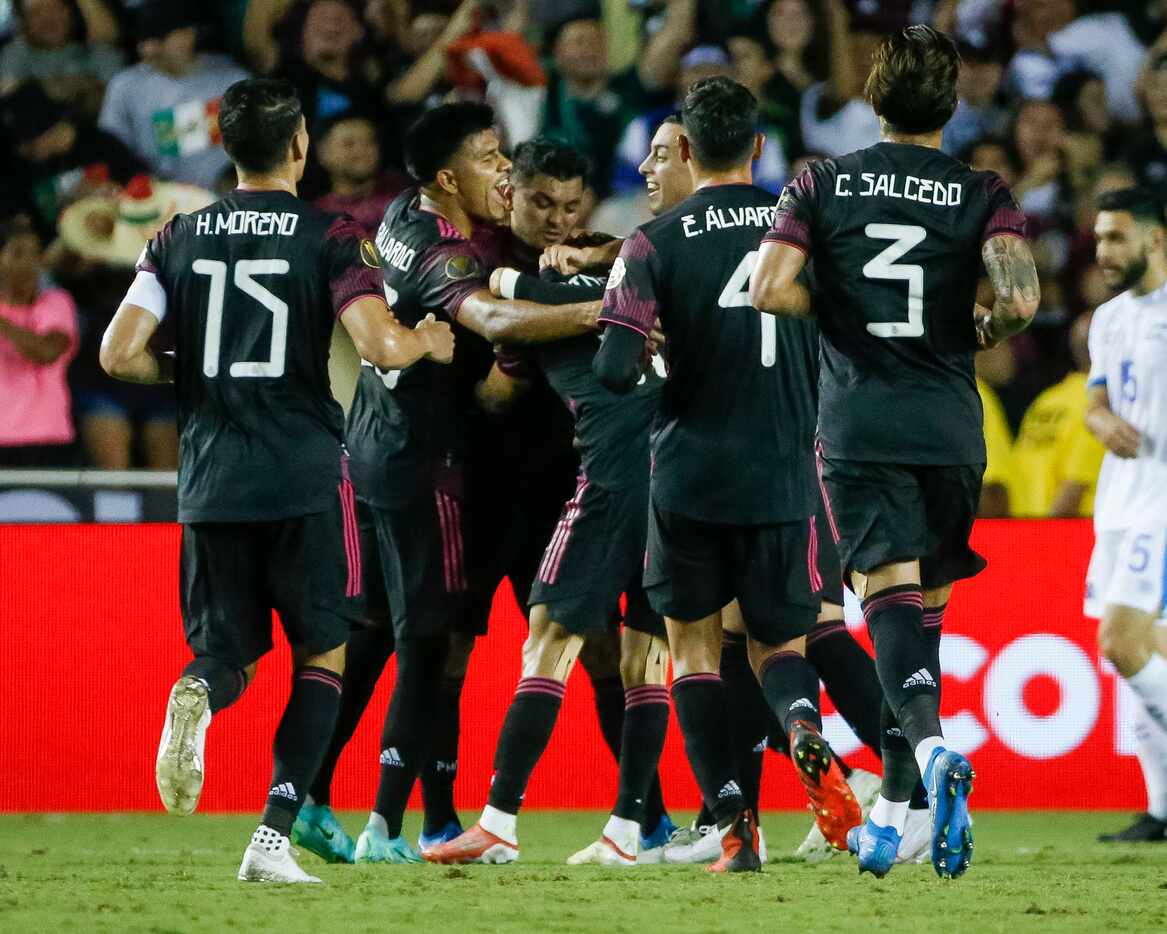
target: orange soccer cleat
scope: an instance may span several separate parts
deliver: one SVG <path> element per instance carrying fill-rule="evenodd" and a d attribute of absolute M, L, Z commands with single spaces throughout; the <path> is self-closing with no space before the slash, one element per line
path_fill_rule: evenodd
<path fill-rule="evenodd" d="M 715 873 L 754 872 L 761 871 L 761 862 L 758 850 L 758 828 L 753 812 L 747 809 L 739 814 L 730 825 L 721 832 L 722 854 L 718 860 L 706 867 L 706 871 Z"/>
<path fill-rule="evenodd" d="M 804 721 L 796 721 L 790 732 L 790 755 L 799 777 L 807 791 L 818 828 L 831 846 L 836 849 L 846 851 L 848 830 L 863 823 L 860 807 L 827 742 L 813 725 Z"/>

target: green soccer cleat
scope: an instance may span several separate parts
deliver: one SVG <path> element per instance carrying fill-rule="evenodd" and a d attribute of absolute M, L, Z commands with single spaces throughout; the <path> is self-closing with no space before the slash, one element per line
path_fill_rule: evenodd
<path fill-rule="evenodd" d="M 355 845 L 328 805 L 304 805 L 301 810 L 292 828 L 291 839 L 296 845 L 314 854 L 329 863 L 341 863 L 350 864 L 354 862 Z"/>
<path fill-rule="evenodd" d="M 378 863 L 403 864 L 422 863 L 422 858 L 402 834 L 392 839 L 376 827 L 366 826 L 358 838 L 356 843 L 353 862 L 358 863 Z"/>

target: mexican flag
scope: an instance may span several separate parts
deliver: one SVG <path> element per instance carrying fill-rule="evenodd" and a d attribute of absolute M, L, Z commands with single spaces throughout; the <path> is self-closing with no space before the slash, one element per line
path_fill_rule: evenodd
<path fill-rule="evenodd" d="M 220 102 L 218 98 L 208 101 L 191 101 L 180 104 L 173 108 L 156 111 L 152 116 L 159 157 L 180 157 L 203 151 L 221 143 L 218 121 L 218 115 Z"/>

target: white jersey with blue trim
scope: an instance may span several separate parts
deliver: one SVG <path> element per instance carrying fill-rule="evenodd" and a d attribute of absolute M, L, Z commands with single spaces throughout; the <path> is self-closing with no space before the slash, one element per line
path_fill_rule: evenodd
<path fill-rule="evenodd" d="M 1095 528 L 1100 531 L 1167 524 L 1167 285 L 1141 297 L 1128 290 L 1098 308 L 1092 321 L 1089 336 L 1091 363 L 1089 386 L 1106 386 L 1110 408 L 1139 431 L 1141 440 L 1137 457 L 1125 460 L 1109 452 L 1105 456 L 1098 483 L 1095 507 Z"/>

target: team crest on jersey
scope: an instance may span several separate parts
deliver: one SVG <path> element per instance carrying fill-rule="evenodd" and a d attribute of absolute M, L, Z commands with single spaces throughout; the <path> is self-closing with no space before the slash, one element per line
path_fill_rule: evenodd
<path fill-rule="evenodd" d="M 456 281 L 468 278 L 477 275 L 480 267 L 476 259 L 470 255 L 460 254 L 449 258 L 445 265 L 445 275 L 448 279 Z"/>
<path fill-rule="evenodd" d="M 360 243 L 359 251 L 362 262 L 367 266 L 374 269 L 381 268 L 382 264 L 380 255 L 375 244 L 370 239 L 363 239 Z"/>
<path fill-rule="evenodd" d="M 623 281 L 626 275 L 626 264 L 622 257 L 617 257 L 611 269 L 606 286 L 607 291 L 617 288 Z"/>

